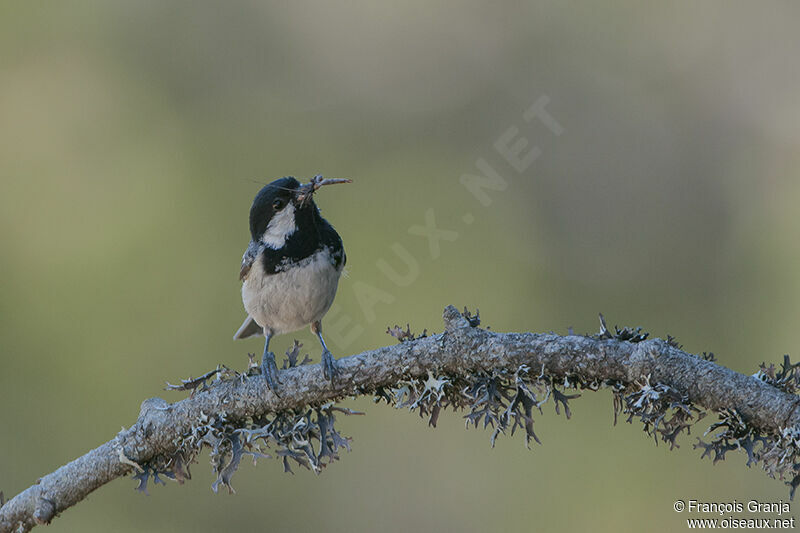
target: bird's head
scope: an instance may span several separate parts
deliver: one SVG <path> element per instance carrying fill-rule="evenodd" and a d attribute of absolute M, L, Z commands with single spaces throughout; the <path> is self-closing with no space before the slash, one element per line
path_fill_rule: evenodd
<path fill-rule="evenodd" d="M 298 230 L 300 226 L 313 225 L 314 217 L 318 216 L 318 209 L 313 200 L 313 193 L 322 186 L 337 183 L 349 183 L 350 179 L 324 179 L 320 176 L 315 176 L 308 184 L 302 184 L 293 177 L 283 177 L 268 184 L 259 191 L 254 200 L 250 212 L 250 226 L 251 236 L 254 241 L 259 241 L 274 249 L 278 249 L 283 247 L 288 237 Z"/>

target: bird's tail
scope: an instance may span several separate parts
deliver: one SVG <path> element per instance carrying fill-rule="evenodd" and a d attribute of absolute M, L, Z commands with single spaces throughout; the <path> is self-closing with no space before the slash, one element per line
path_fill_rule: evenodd
<path fill-rule="evenodd" d="M 264 335 L 262 327 L 258 325 L 252 317 L 248 315 L 248 316 L 232 338 L 235 340 L 244 339 L 252 337 L 262 336 Z"/>

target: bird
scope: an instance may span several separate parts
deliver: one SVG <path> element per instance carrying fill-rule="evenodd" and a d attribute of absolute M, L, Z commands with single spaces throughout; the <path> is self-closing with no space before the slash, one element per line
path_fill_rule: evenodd
<path fill-rule="evenodd" d="M 269 389 L 276 391 L 279 380 L 274 354 L 269 351 L 270 340 L 275 336 L 296 331 L 309 325 L 322 346 L 321 362 L 324 378 L 333 382 L 337 364 L 322 337 L 322 320 L 334 301 L 339 280 L 347 260 L 342 240 L 332 225 L 322 216 L 313 198 L 314 192 L 323 186 L 338 183 L 351 183 L 349 178 L 323 178 L 318 174 L 305 185 L 292 176 L 277 179 L 266 185 L 256 194 L 249 212 L 250 241 L 243 255 L 239 277 L 242 282 L 242 301 L 248 315 L 234 336 L 234 340 L 264 335 L 265 339 L 261 370 Z"/>

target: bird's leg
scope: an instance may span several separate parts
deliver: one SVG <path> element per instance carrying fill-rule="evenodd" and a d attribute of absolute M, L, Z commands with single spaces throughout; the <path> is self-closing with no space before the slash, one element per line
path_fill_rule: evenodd
<path fill-rule="evenodd" d="M 322 348 L 321 363 L 323 370 L 323 374 L 325 378 L 333 382 L 336 372 L 337 374 L 336 362 L 326 345 L 321 334 L 322 330 L 321 321 L 317 321 L 311 324 L 311 331 L 316 334 L 321 344 Z"/>
<path fill-rule="evenodd" d="M 262 360 L 261 369 L 269 388 L 274 392 L 276 391 L 276 385 L 279 381 L 277 376 L 278 372 L 274 353 L 269 351 L 269 345 L 271 337 L 273 333 L 265 328 L 264 334 L 265 336 L 265 342 Z"/>

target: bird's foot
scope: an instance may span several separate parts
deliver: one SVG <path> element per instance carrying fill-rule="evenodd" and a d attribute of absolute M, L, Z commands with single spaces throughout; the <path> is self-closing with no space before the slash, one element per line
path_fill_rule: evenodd
<path fill-rule="evenodd" d="M 280 381 L 278 379 L 278 371 L 275 359 L 275 355 L 271 352 L 266 352 L 262 360 L 261 371 L 267 383 L 268 388 L 274 392 L 277 390 L 277 385 Z"/>
<path fill-rule="evenodd" d="M 323 369 L 323 373 L 324 377 L 332 383 L 338 371 L 336 361 L 331 353 L 328 349 L 324 349 L 322 353 L 322 358 L 321 362 Z"/>

